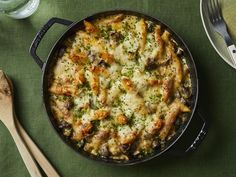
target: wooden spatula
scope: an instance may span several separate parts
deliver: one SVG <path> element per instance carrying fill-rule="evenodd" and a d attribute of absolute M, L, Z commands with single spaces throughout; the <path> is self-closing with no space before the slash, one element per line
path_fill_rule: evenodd
<path fill-rule="evenodd" d="M 15 125 L 14 116 L 13 100 L 12 97 L 13 93 L 11 91 L 10 86 L 4 73 L 0 70 L 0 119 L 4 124 L 7 128 L 12 136 L 15 142 L 23 160 L 29 172 L 32 177 L 41 177 L 40 171 L 39 170 L 34 160 L 20 136 Z"/>
<path fill-rule="evenodd" d="M 30 151 L 35 159 L 48 177 L 60 177 L 59 175 L 47 159 L 37 146 L 29 136 L 21 125 L 18 119 L 17 118 L 16 114 L 14 114 L 14 117 L 17 129 L 18 129 L 20 134 L 27 146 Z M 10 86 L 12 93 L 13 91 L 13 85 L 11 80 L 6 76 L 7 79 Z"/>
<path fill-rule="evenodd" d="M 31 139 L 20 124 L 15 114 L 13 107 L 13 85 L 10 79 L 0 70 L 0 120 L 4 120 L 7 119 L 5 115 L 6 115 L 6 112 L 10 112 L 11 109 L 10 117 L 11 115 L 11 120 L 9 119 L 6 123 L 10 122 L 9 123 L 11 126 L 13 121 L 14 130 L 17 132 L 18 129 L 19 133 L 30 151 L 35 159 L 44 171 L 48 177 L 59 177 L 58 173 L 56 171 L 49 162 L 40 150 L 36 145 Z M 36 164 L 33 161 L 34 166 L 33 169 L 30 165 L 29 169 L 27 165 L 27 168 L 32 176 L 41 176 L 38 170 L 38 168 L 36 173 L 40 175 L 31 174 L 30 170 L 32 170 L 36 167 L 37 168 Z M 9 106 L 9 102 L 12 109 L 8 108 Z M 6 110 L 5 109 L 6 108 L 10 110 L 8 111 Z M 31 157 L 32 161 L 34 160 Z M 1 111 L 4 109 L 5 111 Z M 7 101 L 5 100 L 8 99 Z"/>

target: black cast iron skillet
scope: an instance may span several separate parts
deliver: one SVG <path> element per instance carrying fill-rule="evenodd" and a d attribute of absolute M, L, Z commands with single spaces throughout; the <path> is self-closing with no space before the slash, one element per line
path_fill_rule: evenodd
<path fill-rule="evenodd" d="M 185 131 L 191 121 L 193 117 L 202 121 L 202 125 L 197 136 L 195 138 L 192 143 L 187 149 L 181 152 L 186 153 L 196 150 L 204 138 L 206 134 L 207 130 L 206 122 L 196 109 L 198 97 L 198 82 L 197 73 L 194 61 L 191 54 L 186 45 L 180 37 L 169 27 L 158 19 L 149 16 L 142 13 L 132 11 L 128 10 L 113 10 L 109 11 L 97 13 L 77 22 L 73 22 L 68 20 L 57 18 L 51 18 L 42 28 L 37 34 L 31 45 L 30 49 L 30 53 L 35 61 L 43 72 L 42 79 L 42 83 L 43 99 L 44 103 L 49 119 L 57 133 L 61 138 L 62 140 L 76 151 L 85 156 L 91 158 L 95 160 L 109 163 L 113 164 L 124 165 L 131 165 L 143 162 L 159 156 L 164 153 L 174 145 L 179 139 Z M 190 104 L 189 104 L 192 111 L 187 120 L 178 130 L 175 135 L 171 140 L 167 141 L 166 145 L 164 149 L 156 149 L 154 153 L 142 158 L 132 159 L 128 161 L 123 161 L 108 159 L 99 158 L 92 155 L 86 152 L 81 149 L 76 148 L 76 145 L 62 134 L 54 118 L 50 108 L 48 86 L 49 88 L 49 74 L 56 61 L 56 57 L 61 48 L 63 48 L 63 42 L 74 34 L 79 29 L 84 29 L 83 20 L 91 21 L 101 17 L 111 15 L 118 14 L 120 13 L 130 15 L 134 15 L 151 21 L 162 26 L 166 30 L 167 30 L 171 33 L 172 37 L 184 51 L 184 55 L 187 59 L 187 64 L 190 70 L 191 79 L 192 83 L 192 96 Z M 36 51 L 40 42 L 44 36 L 51 26 L 55 24 L 56 23 L 68 26 L 68 29 L 61 36 L 54 45 L 51 50 L 45 62 L 43 62 L 37 54 Z"/>

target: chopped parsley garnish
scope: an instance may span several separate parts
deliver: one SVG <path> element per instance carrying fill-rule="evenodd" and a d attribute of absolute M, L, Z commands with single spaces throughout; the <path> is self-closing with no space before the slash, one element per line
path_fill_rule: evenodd
<path fill-rule="evenodd" d="M 74 109 L 74 114 L 73 114 L 75 118 L 80 118 L 85 114 L 87 110 L 84 108 L 80 108 L 75 110 Z"/>

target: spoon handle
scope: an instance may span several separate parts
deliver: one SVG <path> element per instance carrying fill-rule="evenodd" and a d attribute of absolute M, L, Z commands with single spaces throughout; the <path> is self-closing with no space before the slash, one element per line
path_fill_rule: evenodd
<path fill-rule="evenodd" d="M 26 146 L 22 140 L 15 126 L 9 126 L 8 129 L 13 138 L 18 149 L 25 164 L 31 176 L 32 177 L 41 177 L 40 171 L 39 170 L 33 158 L 28 150 Z"/>
<path fill-rule="evenodd" d="M 40 150 L 37 146 L 32 140 L 23 128 L 17 118 L 18 117 L 15 117 L 16 127 L 17 127 L 20 134 L 22 138 L 25 142 L 33 156 L 38 163 L 44 171 L 48 177 L 60 177 L 59 175 L 53 167 Z"/>

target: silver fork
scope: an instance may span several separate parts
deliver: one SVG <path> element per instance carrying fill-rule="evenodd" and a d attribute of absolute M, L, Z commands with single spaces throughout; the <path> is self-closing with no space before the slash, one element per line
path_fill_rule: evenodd
<path fill-rule="evenodd" d="M 233 63 L 236 67 L 236 48 L 228 32 L 226 24 L 222 15 L 221 9 L 220 7 L 219 0 L 208 0 L 207 5 L 207 9 L 209 17 L 210 20 L 213 26 L 215 31 L 221 35 L 225 41 L 226 44 L 230 55 Z"/>

